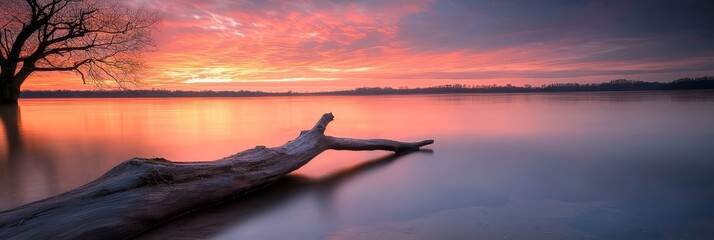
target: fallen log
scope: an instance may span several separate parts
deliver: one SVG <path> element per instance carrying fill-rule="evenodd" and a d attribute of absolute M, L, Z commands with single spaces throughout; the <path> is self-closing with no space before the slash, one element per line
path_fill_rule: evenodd
<path fill-rule="evenodd" d="M 334 118 L 331 113 L 326 113 L 311 130 L 302 131 L 297 138 L 278 147 L 270 148 L 259 146 L 216 161 L 184 163 L 174 162 L 159 158 L 150 159 L 136 158 L 123 162 L 91 182 L 71 191 L 0 213 L 0 239 L 119 239 L 132 237 L 177 216 L 239 196 L 268 185 L 302 166 L 325 150 L 382 150 L 400 152 L 417 150 L 421 147 L 433 143 L 433 139 L 416 142 L 401 142 L 383 139 L 359 139 L 341 138 L 323 135 L 327 126 Z"/>

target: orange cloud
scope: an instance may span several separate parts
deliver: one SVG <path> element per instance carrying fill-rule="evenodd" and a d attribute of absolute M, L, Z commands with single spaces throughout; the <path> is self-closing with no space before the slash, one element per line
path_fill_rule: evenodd
<path fill-rule="evenodd" d="M 381 1 L 337 2 L 316 0 L 294 1 L 230 1 L 226 0 L 169 2 L 156 0 L 134 0 L 127 3 L 135 6 L 156 9 L 164 18 L 155 34 L 158 45 L 158 51 L 145 54 L 145 59 L 150 67 L 139 87 L 192 90 L 286 90 L 309 91 L 345 89 L 366 86 L 428 86 L 449 83 L 483 84 L 519 82 L 546 78 L 554 81 L 575 78 L 591 81 L 601 80 L 620 74 L 636 76 L 657 71 L 662 68 L 675 69 L 714 61 L 713 57 L 665 60 L 653 62 L 634 59 L 596 61 L 585 59 L 595 54 L 606 54 L 624 47 L 639 44 L 647 39 L 594 40 L 585 42 L 539 41 L 534 40 L 502 47 L 475 48 L 481 42 L 473 42 L 465 35 L 463 45 L 446 47 L 421 47 L 416 45 L 417 39 L 404 38 L 408 32 L 405 26 L 415 17 L 438 17 L 439 12 L 434 10 L 436 3 L 431 1 Z M 86 89 L 77 76 L 66 74 L 34 74 L 25 85 L 25 89 Z M 507 41 L 520 36 L 522 31 L 494 37 L 495 41 Z M 448 26 L 459 34 L 462 22 L 454 22 Z"/>

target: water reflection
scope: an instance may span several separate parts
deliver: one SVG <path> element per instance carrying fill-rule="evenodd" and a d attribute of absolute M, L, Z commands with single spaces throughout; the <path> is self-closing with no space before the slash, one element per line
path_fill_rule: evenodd
<path fill-rule="evenodd" d="M 0 105 L 0 121 L 2 122 L 4 138 L 4 142 L 3 147 L 0 152 L 0 174 L 0 189 L 4 190 L 5 194 L 16 195 L 20 188 L 18 184 L 19 178 L 15 175 L 20 173 L 17 166 L 22 154 L 24 150 L 20 136 L 20 124 L 21 120 L 19 108 L 18 106 L 4 106 Z"/>
<path fill-rule="evenodd" d="M 139 239 L 149 239 L 162 238 L 166 239 L 187 238 L 209 238 L 216 237 L 234 239 L 250 238 L 250 233 L 230 230 L 237 228 L 270 212 L 275 212 L 295 204 L 295 200 L 306 200 L 316 205 L 319 217 L 327 223 L 335 223 L 339 210 L 335 209 L 337 191 L 340 186 L 356 178 L 369 176 L 369 172 L 377 171 L 408 155 L 421 154 L 431 154 L 433 150 L 425 149 L 417 152 L 398 154 L 392 154 L 365 162 L 333 173 L 319 178 L 313 178 L 298 174 L 292 174 L 272 184 L 267 188 L 251 194 L 193 214 L 173 221 L 159 228 L 142 235 Z M 334 224 L 322 224 L 319 230 L 313 229 L 316 235 L 334 230 Z M 274 225 L 266 226 L 262 229 L 251 229 L 251 231 L 265 231 L 270 232 L 272 228 L 280 223 L 274 222 Z M 339 161 L 339 159 L 332 159 L 332 161 Z M 286 219 L 291 221 L 296 219 Z"/>
<path fill-rule="evenodd" d="M 4 132 L 5 142 L 4 146 L 6 146 L 4 150 L 5 156 L 2 160 L 9 161 L 18 158 L 24 149 L 22 145 L 20 130 L 21 119 L 21 115 L 20 111 L 19 106 L 6 106 L 0 105 L 0 120 L 2 124 Z"/>
<path fill-rule="evenodd" d="M 714 111 L 714 94 L 710 91 L 682 92 L 627 92 L 605 93 L 515 94 L 340 97 L 302 97 L 199 99 L 93 99 L 25 100 L 19 110 L 3 110 L 4 145 L 1 155 L 0 210 L 65 191 L 93 179 L 121 161 L 135 156 L 160 157 L 181 161 L 216 159 L 258 145 L 277 146 L 295 137 L 300 130 L 310 126 L 323 112 L 334 112 L 337 120 L 326 130 L 329 135 L 365 138 L 391 138 L 407 140 L 434 138 L 436 153 L 400 156 L 400 161 L 387 159 L 363 166 L 364 160 L 382 157 L 384 152 L 324 152 L 292 176 L 253 196 L 180 219 L 150 233 L 150 237 L 171 239 L 180 236 L 258 239 L 313 239 L 317 238 L 352 239 L 484 239 L 503 238 L 526 239 L 667 239 L 714 238 L 714 218 L 714 194 L 709 191 L 714 185 Z"/>
<path fill-rule="evenodd" d="M 4 209 L 8 206 L 14 206 L 34 200 L 60 193 L 61 191 L 57 183 L 59 175 L 58 170 L 55 165 L 56 161 L 52 153 L 53 149 L 48 148 L 44 146 L 43 141 L 26 136 L 19 106 L 0 106 L 0 115 L 3 127 L 4 141 L 4 147 L 0 153 L 0 188 L 3 194 L 2 201 L 0 201 L 0 209 Z"/>

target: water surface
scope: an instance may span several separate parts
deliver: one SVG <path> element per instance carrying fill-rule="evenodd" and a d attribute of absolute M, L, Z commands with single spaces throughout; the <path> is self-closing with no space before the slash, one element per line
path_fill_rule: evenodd
<path fill-rule="evenodd" d="M 0 210 L 5 210 L 66 191 L 94 179 L 118 163 L 133 157 L 162 157 L 175 161 L 192 161 L 217 159 L 259 145 L 276 146 L 294 138 L 301 130 L 310 128 L 324 112 L 333 112 L 337 118 L 327 129 L 327 135 L 363 138 L 389 138 L 409 141 L 433 138 L 437 142 L 426 151 L 397 156 L 384 152 L 325 152 L 303 168 L 265 190 L 173 221 L 146 234 L 145 238 L 286 239 L 469 239 L 480 238 L 557 239 L 714 239 L 714 132 L 714 92 L 709 91 L 661 92 L 373 96 L 355 97 L 168 98 L 156 99 L 23 99 L 19 108 L 3 107 L 0 143 Z"/>

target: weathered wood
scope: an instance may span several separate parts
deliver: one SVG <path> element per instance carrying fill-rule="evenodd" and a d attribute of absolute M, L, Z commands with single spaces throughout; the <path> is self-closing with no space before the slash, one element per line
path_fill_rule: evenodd
<path fill-rule="evenodd" d="M 216 161 L 185 163 L 171 162 L 164 159 L 150 159 L 136 158 L 123 162 L 92 182 L 71 191 L 0 213 L 0 239 L 112 239 L 132 237 L 165 221 L 191 211 L 242 195 L 271 183 L 302 166 L 322 152 L 329 149 L 342 150 L 383 150 L 399 152 L 416 150 L 423 146 L 433 143 L 433 139 L 417 142 L 401 142 L 383 139 L 354 139 L 325 136 L 324 132 L 328 124 L 335 117 L 330 113 L 326 113 L 312 129 L 301 132 L 297 138 L 278 147 L 270 148 L 259 146 Z"/>

